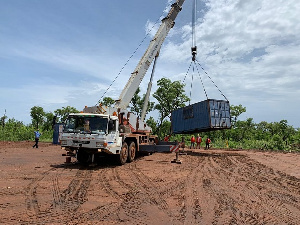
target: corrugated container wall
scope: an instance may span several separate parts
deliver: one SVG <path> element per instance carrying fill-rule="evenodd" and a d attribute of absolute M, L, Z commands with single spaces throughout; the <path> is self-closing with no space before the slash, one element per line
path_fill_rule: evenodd
<path fill-rule="evenodd" d="M 173 133 L 177 134 L 192 133 L 204 131 L 207 131 L 223 129 L 227 129 L 231 128 L 230 106 L 228 101 L 220 100 L 209 99 L 204 101 L 193 104 L 176 110 L 172 112 L 171 117 L 171 124 Z"/>
<path fill-rule="evenodd" d="M 54 128 L 53 131 L 53 144 L 60 144 L 60 137 L 62 133 L 64 128 L 64 124 L 60 123 L 56 123 L 53 128 Z"/>

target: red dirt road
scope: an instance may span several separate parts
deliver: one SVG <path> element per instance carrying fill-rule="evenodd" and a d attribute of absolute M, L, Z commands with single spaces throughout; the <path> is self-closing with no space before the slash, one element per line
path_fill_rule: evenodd
<path fill-rule="evenodd" d="M 166 154 L 158 153 L 148 156 L 140 157 L 134 162 L 120 166 L 105 162 L 95 167 L 85 167 L 76 163 L 73 158 L 71 164 L 65 164 L 65 158 L 60 155 L 64 153 L 59 147 L 41 142 L 39 149 L 32 149 L 33 142 L 6 143 L 0 141 L 0 196 L 0 224 L 140 224 L 179 224 L 300 224 L 300 154 L 248 151 L 202 150 L 188 151 L 188 155 L 179 155 L 183 164 L 175 164 L 170 162 L 175 158 L 175 154 Z"/>

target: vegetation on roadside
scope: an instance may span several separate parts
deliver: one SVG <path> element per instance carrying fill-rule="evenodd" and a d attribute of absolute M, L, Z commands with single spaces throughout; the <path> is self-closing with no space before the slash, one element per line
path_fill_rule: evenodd
<path fill-rule="evenodd" d="M 231 104 L 231 116 L 232 128 L 227 130 L 222 130 L 199 133 L 202 138 L 202 147 L 204 147 L 206 136 L 212 140 L 212 148 L 252 149 L 271 150 L 300 151 L 300 128 L 296 129 L 289 125 L 287 120 L 282 120 L 278 122 L 273 122 L 269 123 L 264 121 L 257 123 L 254 122 L 253 118 L 249 118 L 245 120 L 239 120 L 240 115 L 246 111 L 246 108 L 241 105 L 235 106 Z M 62 123 L 70 113 L 79 111 L 73 107 L 69 106 L 58 109 L 53 112 L 45 112 L 43 108 L 39 106 L 32 106 L 30 113 L 32 120 L 30 124 L 26 125 L 24 123 L 13 118 L 8 119 L 5 114 L 0 119 L 0 141 L 13 141 L 34 140 L 34 130 L 39 129 L 42 134 L 40 140 L 51 142 L 53 137 L 53 125 L 56 123 Z M 157 103 L 149 102 L 147 112 L 153 111 L 153 109 L 158 111 L 158 119 L 151 117 L 147 120 L 147 124 L 151 127 L 154 134 L 158 135 L 160 139 L 170 134 L 171 125 L 170 118 L 171 112 L 176 109 L 185 106 L 189 99 L 184 93 L 184 84 L 179 81 L 172 81 L 166 78 L 162 78 L 157 82 L 158 88 L 152 96 L 157 100 Z M 139 95 L 140 90 L 138 88 L 131 102 L 130 107 L 131 111 L 140 116 L 142 109 L 145 96 L 141 97 Z M 191 134 L 187 135 L 172 135 L 169 141 L 181 141 L 184 136 L 186 147 L 190 145 Z M 105 97 L 101 103 L 109 106 L 113 104 L 114 100 L 109 97 Z"/>
<path fill-rule="evenodd" d="M 40 141 L 48 142 L 52 142 L 53 138 L 53 125 L 56 123 L 62 123 L 66 118 L 68 114 L 74 112 L 78 112 L 78 110 L 73 107 L 69 106 L 58 109 L 53 112 L 45 112 L 43 108 L 39 106 L 32 106 L 30 113 L 32 119 L 30 124 L 25 125 L 24 123 L 13 118 L 7 120 L 6 116 L 1 117 L 0 136 L 0 141 L 13 141 L 34 140 L 34 131 L 38 129 L 42 134 L 40 138 Z"/>

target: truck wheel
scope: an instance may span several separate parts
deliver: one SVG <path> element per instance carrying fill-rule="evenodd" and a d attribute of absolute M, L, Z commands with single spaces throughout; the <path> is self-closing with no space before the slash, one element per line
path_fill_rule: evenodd
<path fill-rule="evenodd" d="M 90 158 L 89 154 L 85 151 L 81 150 L 80 152 L 80 149 L 77 153 L 77 159 L 80 163 L 84 164 L 88 164 L 90 160 Z"/>
<path fill-rule="evenodd" d="M 119 157 L 119 162 L 122 166 L 123 165 L 126 163 L 128 156 L 128 146 L 126 142 L 124 142 L 121 149 Z"/>
<path fill-rule="evenodd" d="M 136 147 L 135 142 L 131 142 L 129 146 L 128 153 L 128 162 L 132 162 L 135 158 L 136 152 Z"/>

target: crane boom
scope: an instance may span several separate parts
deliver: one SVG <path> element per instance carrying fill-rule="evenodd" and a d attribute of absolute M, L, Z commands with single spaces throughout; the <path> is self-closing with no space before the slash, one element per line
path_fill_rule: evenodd
<path fill-rule="evenodd" d="M 143 56 L 137 65 L 135 69 L 120 95 L 119 99 L 116 103 L 116 107 L 120 109 L 126 109 L 128 106 L 134 94 L 138 88 L 146 73 L 149 67 L 153 61 L 160 49 L 162 44 L 163 43 L 171 28 L 174 26 L 176 17 L 181 10 L 183 4 L 185 0 L 178 0 L 172 4 L 171 8 L 167 16 L 163 19 L 161 24 L 153 39 L 151 41 L 148 47 Z"/>
<path fill-rule="evenodd" d="M 151 128 L 142 120 L 144 119 L 147 105 L 143 108 L 143 119 L 126 109 L 139 86 L 154 58 L 157 57 L 162 44 L 170 29 L 174 26 L 175 20 L 185 0 L 176 0 L 176 3 L 172 4 L 169 14 L 163 20 L 154 38 L 150 43 L 147 49 L 131 76 L 121 94 L 119 99 L 113 107 L 98 105 L 100 106 L 85 107 L 81 113 L 75 113 L 69 114 L 65 124 L 64 130 L 60 138 L 62 148 L 67 151 L 66 157 L 76 157 L 78 161 L 85 164 L 90 162 L 93 165 L 98 156 L 113 155 L 117 155 L 116 159 L 120 165 L 130 162 L 134 160 L 137 152 L 169 152 L 171 147 L 177 145 L 175 142 L 171 145 L 159 144 L 158 137 L 151 134 Z M 149 97 L 153 74 L 152 74 L 147 93 L 147 98 Z M 153 72 L 154 74 L 155 62 L 154 64 Z"/>

